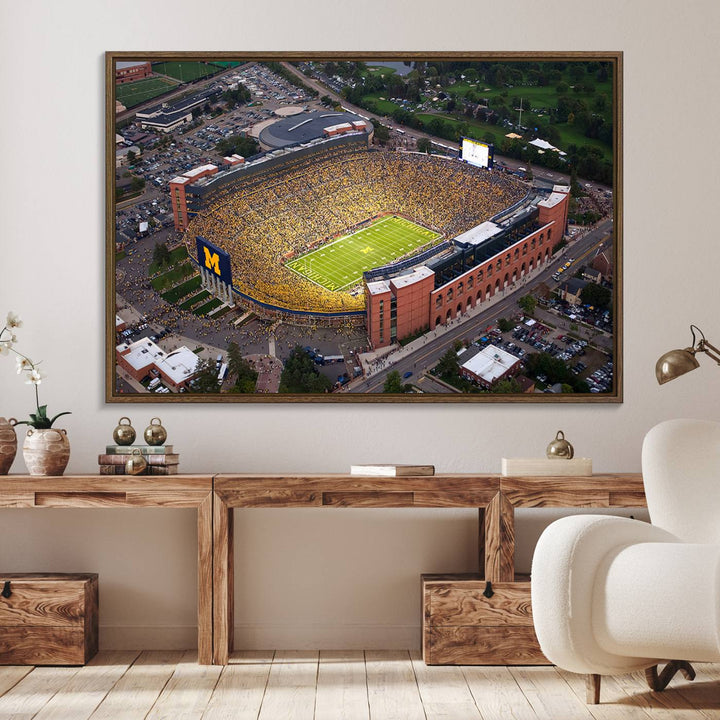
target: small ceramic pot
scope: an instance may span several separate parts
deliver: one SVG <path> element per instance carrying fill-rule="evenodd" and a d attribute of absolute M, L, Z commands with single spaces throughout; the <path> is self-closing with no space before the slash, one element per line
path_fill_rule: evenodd
<path fill-rule="evenodd" d="M 13 417 L 8 420 L 0 416 L 0 475 L 7 475 L 17 453 L 17 439 L 14 427 L 16 421 Z"/>
<path fill-rule="evenodd" d="M 52 428 L 46 429 L 37 429 L 30 427 L 27 432 L 23 445 L 23 456 L 30 475 L 37 476 L 58 476 L 62 475 L 68 463 L 70 454 L 70 444 L 65 430 Z"/>

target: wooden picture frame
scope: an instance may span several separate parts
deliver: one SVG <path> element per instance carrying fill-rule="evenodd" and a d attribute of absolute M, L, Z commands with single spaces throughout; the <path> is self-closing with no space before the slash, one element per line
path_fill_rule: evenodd
<path fill-rule="evenodd" d="M 322 53 L 106 52 L 106 401 L 111 402 L 622 402 L 622 52 L 469 53 L 465 52 Z"/>

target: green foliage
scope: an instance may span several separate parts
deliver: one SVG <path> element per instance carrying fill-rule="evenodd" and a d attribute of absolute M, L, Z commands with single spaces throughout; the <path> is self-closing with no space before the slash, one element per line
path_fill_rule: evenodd
<path fill-rule="evenodd" d="M 158 266 L 162 266 L 170 263 L 171 259 L 170 251 L 165 243 L 156 243 L 153 250 L 153 263 Z"/>
<path fill-rule="evenodd" d="M 527 373 L 532 377 L 536 377 L 541 374 L 546 376 L 548 385 L 552 385 L 556 383 L 567 385 L 571 388 L 571 392 L 588 392 L 589 389 L 586 382 L 577 378 L 565 364 L 564 362 L 546 353 L 532 353 L 525 357 L 525 364 Z"/>
<path fill-rule="evenodd" d="M 235 381 L 232 392 L 246 394 L 255 393 L 258 374 L 254 368 L 242 355 L 239 347 L 236 342 L 231 342 L 228 348 L 228 370 L 231 376 L 235 376 Z"/>
<path fill-rule="evenodd" d="M 238 83 L 237 89 L 229 89 L 224 92 L 221 97 L 225 101 L 229 108 L 233 108 L 246 103 L 250 101 L 251 97 L 251 93 L 242 83 Z"/>
<path fill-rule="evenodd" d="M 456 351 L 454 349 L 450 348 L 442 355 L 436 367 L 437 374 L 442 379 L 449 382 L 454 379 L 456 379 L 459 374 L 459 363 Z"/>
<path fill-rule="evenodd" d="M 588 283 L 581 291 L 580 298 L 583 304 L 591 305 L 597 308 L 604 310 L 610 306 L 612 299 L 612 294 L 609 288 L 592 283 Z"/>
<path fill-rule="evenodd" d="M 494 384 L 491 389 L 490 392 L 494 394 L 512 394 L 521 393 L 522 389 L 518 381 L 513 378 L 501 380 Z"/>
<path fill-rule="evenodd" d="M 417 139 L 417 148 L 418 152 L 429 153 L 431 152 L 432 145 L 431 141 L 427 138 L 422 137 Z"/>
<path fill-rule="evenodd" d="M 325 376 L 320 374 L 310 357 L 300 346 L 296 346 L 287 361 L 281 375 L 279 393 L 317 393 L 328 392 L 332 386 L 331 381 Z"/>
<path fill-rule="evenodd" d="M 132 176 L 130 184 L 130 188 L 131 192 L 139 192 L 144 189 L 145 185 L 145 180 L 138 176 Z"/>
<path fill-rule="evenodd" d="M 522 297 L 521 297 L 518 303 L 523 311 L 526 315 L 533 316 L 537 305 L 537 300 L 530 294 L 528 294 Z"/>
<path fill-rule="evenodd" d="M 383 393 L 387 393 L 398 394 L 410 392 L 411 386 L 408 384 L 404 384 L 398 371 L 392 370 L 394 371 L 389 372 L 385 380 L 383 388 Z"/>
<path fill-rule="evenodd" d="M 511 320 L 504 318 L 500 318 L 497 323 L 498 325 L 498 329 L 502 332 L 507 332 L 511 330 L 515 327 L 515 323 Z"/>
<path fill-rule="evenodd" d="M 419 338 L 429 331 L 429 327 L 430 326 L 426 325 L 412 333 L 397 340 L 401 347 L 406 345 L 414 340 Z"/>
<path fill-rule="evenodd" d="M 190 392 L 203 394 L 218 393 L 221 385 L 218 381 L 216 363 L 209 359 L 202 360 L 198 359 L 196 370 L 197 374 L 189 384 L 189 388 Z"/>
<path fill-rule="evenodd" d="M 373 118 L 372 120 L 374 127 L 374 137 L 381 145 L 388 141 L 389 137 L 389 131 L 388 127 L 380 123 L 380 122 Z"/>
<path fill-rule="evenodd" d="M 243 137 L 239 135 L 232 135 L 218 142 L 215 147 L 215 151 L 222 156 L 229 156 L 234 154 L 238 154 L 244 157 L 252 156 L 258 152 L 259 147 L 256 141 L 249 137 Z"/>
<path fill-rule="evenodd" d="M 20 421 L 15 424 L 20 425 L 27 425 L 37 429 L 49 429 L 58 418 L 64 415 L 71 414 L 71 412 L 69 411 L 62 412 L 51 418 L 47 418 L 47 405 L 38 405 L 36 413 L 29 413 L 30 421 Z"/>

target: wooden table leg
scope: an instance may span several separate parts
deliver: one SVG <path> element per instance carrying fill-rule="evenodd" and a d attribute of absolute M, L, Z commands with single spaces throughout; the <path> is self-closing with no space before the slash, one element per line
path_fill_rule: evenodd
<path fill-rule="evenodd" d="M 213 591 L 212 560 L 213 527 L 212 507 L 213 501 L 211 492 L 198 507 L 198 663 L 202 665 L 210 665 L 213 661 L 212 653 L 213 647 L 213 609 L 212 605 Z"/>
<path fill-rule="evenodd" d="M 479 507 L 478 538 L 478 572 L 481 578 L 485 578 L 486 544 L 486 507 Z"/>
<path fill-rule="evenodd" d="M 484 579 L 494 582 L 512 582 L 514 578 L 514 560 L 515 548 L 514 525 L 514 508 L 505 495 L 498 492 L 489 503 L 484 512 L 484 527 L 485 531 L 484 546 L 485 557 L 484 564 Z"/>
<path fill-rule="evenodd" d="M 233 544 L 234 512 L 217 493 L 213 493 L 213 544 L 213 664 L 227 665 L 229 658 L 229 654 L 233 648 L 234 618 L 234 569 Z"/>

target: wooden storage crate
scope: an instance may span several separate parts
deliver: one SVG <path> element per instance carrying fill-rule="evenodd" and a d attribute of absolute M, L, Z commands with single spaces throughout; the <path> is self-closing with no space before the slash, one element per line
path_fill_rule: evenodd
<path fill-rule="evenodd" d="M 25 665 L 82 665 L 89 661 L 98 651 L 98 574 L 53 574 L 47 573 L 25 574 L 13 573 L 0 576 L 0 664 Z"/>
<path fill-rule="evenodd" d="M 457 574 L 429 575 L 422 575 L 423 611 L 423 660 L 430 665 L 513 665 L 550 664 L 540 649 L 534 630 L 531 609 L 529 576 L 516 576 L 516 582 L 491 583 L 491 597 L 486 597 L 487 582 L 476 574 Z"/>

